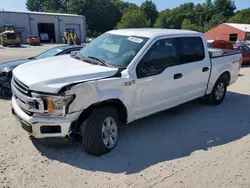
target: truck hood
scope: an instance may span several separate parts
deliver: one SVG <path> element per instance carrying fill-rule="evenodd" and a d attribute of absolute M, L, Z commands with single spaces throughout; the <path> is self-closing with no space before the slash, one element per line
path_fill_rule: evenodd
<path fill-rule="evenodd" d="M 56 93 L 60 91 L 64 87 L 71 84 L 90 80 L 103 78 L 113 76 L 118 70 L 117 68 L 113 68 L 97 65 L 93 65 L 71 57 L 70 55 L 64 55 L 62 56 L 52 57 L 34 61 L 29 62 L 19 66 L 13 70 L 13 76 L 24 84 L 29 87 L 30 90 L 51 93 Z"/>

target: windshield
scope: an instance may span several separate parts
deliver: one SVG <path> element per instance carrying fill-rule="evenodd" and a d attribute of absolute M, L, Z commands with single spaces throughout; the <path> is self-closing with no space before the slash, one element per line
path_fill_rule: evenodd
<path fill-rule="evenodd" d="M 7 39 L 16 39 L 16 37 L 15 33 L 7 33 Z"/>
<path fill-rule="evenodd" d="M 108 33 L 105 33 L 95 39 L 84 48 L 80 51 L 81 55 L 85 58 L 90 57 L 95 57 L 104 61 L 109 65 L 112 66 L 124 68 L 127 67 L 132 60 L 149 39 L 147 38 L 142 37 L 128 36 L 116 35 Z"/>
<path fill-rule="evenodd" d="M 62 50 L 58 48 L 52 48 L 54 49 L 50 49 L 39 55 L 34 58 L 34 59 L 38 60 L 39 59 L 50 57 L 54 56 L 58 54 L 63 51 L 64 50 Z"/>

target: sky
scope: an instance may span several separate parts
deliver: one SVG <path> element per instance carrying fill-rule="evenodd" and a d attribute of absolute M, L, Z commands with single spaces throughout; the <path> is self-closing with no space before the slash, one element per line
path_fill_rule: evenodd
<path fill-rule="evenodd" d="M 164 0 L 152 0 L 157 6 L 158 10 L 163 10 L 168 8 L 170 9 L 178 6 L 186 2 L 202 3 L 206 1 L 204 0 Z M 26 5 L 25 7 L 26 0 L 0 0 L 1 1 L 0 6 L 0 10 L 4 10 L 3 9 L 7 11 L 9 10 L 14 11 L 26 11 Z M 238 10 L 242 9 L 250 7 L 249 6 L 249 0 L 235 0 L 235 4 L 236 4 Z M 126 1 L 135 3 L 139 5 L 146 0 L 126 0 Z"/>

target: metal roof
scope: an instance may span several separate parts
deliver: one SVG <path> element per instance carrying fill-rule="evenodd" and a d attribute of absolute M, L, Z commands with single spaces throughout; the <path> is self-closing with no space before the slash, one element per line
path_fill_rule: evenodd
<path fill-rule="evenodd" d="M 250 32 L 250 24 L 244 24 L 230 23 L 224 23 L 227 25 L 235 28 L 241 30 L 245 32 Z"/>
<path fill-rule="evenodd" d="M 5 11 L 0 11 L 0 13 L 12 13 L 27 14 L 31 14 L 44 15 L 48 15 L 59 16 L 63 16 L 78 17 L 85 17 L 81 15 L 72 14 L 68 14 L 56 13 L 43 12 L 39 12 L 23 11 L 7 11 L 3 10 Z"/>
<path fill-rule="evenodd" d="M 155 36 L 171 35 L 175 35 L 192 34 L 200 34 L 200 33 L 193 31 L 184 30 L 170 29 L 158 29 L 148 28 L 138 29 L 134 28 L 136 29 L 121 29 L 109 31 L 108 33 L 120 35 L 131 36 L 138 36 L 145 37 L 149 38 Z"/>

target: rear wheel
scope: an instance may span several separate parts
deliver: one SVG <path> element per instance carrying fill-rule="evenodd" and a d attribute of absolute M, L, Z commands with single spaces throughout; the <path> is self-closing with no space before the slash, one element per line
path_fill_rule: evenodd
<path fill-rule="evenodd" d="M 209 103 L 213 105 L 218 105 L 222 103 L 225 97 L 227 90 L 227 83 L 228 81 L 226 80 L 226 76 L 222 75 L 216 82 L 212 91 L 211 94 L 207 95 L 206 98 Z"/>
<path fill-rule="evenodd" d="M 97 107 L 86 120 L 85 120 L 80 128 L 80 131 L 85 151 L 90 154 L 93 155 L 98 156 L 109 152 L 116 146 L 118 139 L 119 114 L 117 109 L 112 107 L 105 106 L 103 107 Z"/>

